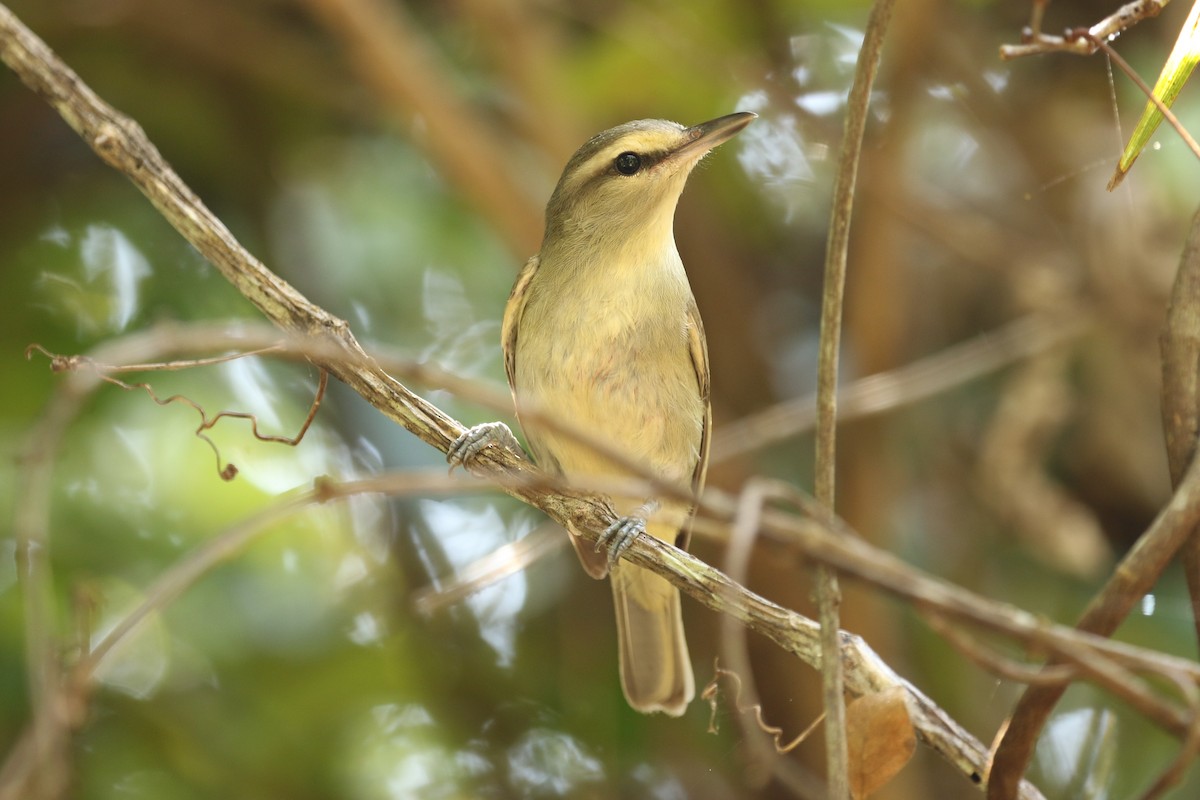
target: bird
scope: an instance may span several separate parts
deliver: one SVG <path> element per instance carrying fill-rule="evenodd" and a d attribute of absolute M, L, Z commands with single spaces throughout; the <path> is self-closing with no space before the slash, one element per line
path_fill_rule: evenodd
<path fill-rule="evenodd" d="M 505 307 L 501 329 L 504 364 L 520 423 L 536 464 L 549 473 L 571 479 L 636 477 L 625 467 L 585 444 L 521 412 L 534 407 L 591 433 L 664 479 L 686 485 L 697 495 L 704 484 L 711 428 L 709 360 L 703 326 L 674 237 L 674 212 L 691 171 L 711 150 L 743 130 L 758 115 L 740 111 L 689 127 L 657 118 L 627 122 L 594 135 L 569 159 L 546 207 L 544 236 L 540 249 L 521 269 Z M 679 591 L 663 577 L 615 558 L 634 536 L 647 533 L 686 550 L 694 505 L 647 497 L 614 499 L 618 519 L 601 538 L 608 552 L 570 533 L 584 570 L 594 578 L 610 578 L 617 622 L 620 682 L 628 704 L 638 712 L 682 716 L 696 691 L 682 620 Z M 451 466 L 468 464 L 488 445 L 524 452 L 505 423 L 490 422 L 470 428 L 448 448 Z"/>

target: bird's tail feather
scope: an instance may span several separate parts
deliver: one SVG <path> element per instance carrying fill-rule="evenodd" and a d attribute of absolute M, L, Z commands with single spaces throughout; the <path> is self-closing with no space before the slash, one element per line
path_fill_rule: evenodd
<path fill-rule="evenodd" d="M 621 685 L 627 700 L 633 708 L 644 713 L 660 711 L 672 716 L 681 716 L 695 694 L 694 679 L 682 623 L 679 591 L 664 579 L 646 570 L 623 563 L 615 566 L 610 575 L 613 591 L 617 622 Z"/>

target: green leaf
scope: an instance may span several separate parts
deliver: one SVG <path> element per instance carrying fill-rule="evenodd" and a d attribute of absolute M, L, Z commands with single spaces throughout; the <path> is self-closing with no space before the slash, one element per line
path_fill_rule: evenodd
<path fill-rule="evenodd" d="M 1200 0 L 1195 0 L 1173 49 L 1162 70 L 1153 90 L 1153 95 L 1168 107 L 1172 105 L 1184 83 L 1188 80 L 1200 57 Z M 1154 101 L 1148 101 L 1141 117 L 1120 159 L 1117 170 L 1109 184 L 1110 190 L 1116 186 L 1128 171 L 1163 119 L 1163 115 Z"/>

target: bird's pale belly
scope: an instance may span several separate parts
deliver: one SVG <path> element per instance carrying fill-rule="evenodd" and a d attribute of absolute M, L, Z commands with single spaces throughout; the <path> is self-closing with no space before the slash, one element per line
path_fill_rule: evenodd
<path fill-rule="evenodd" d="M 516 380 L 518 399 L 529 400 L 659 472 L 665 478 L 687 482 L 696 468 L 702 436 L 703 404 L 683 327 L 673 336 L 617 336 L 608 340 L 612 345 L 583 351 L 569 340 L 561 340 L 544 353 L 518 351 Z M 624 474 L 623 470 L 583 445 L 533 424 L 524 425 L 536 459 L 544 466 L 573 476 Z M 628 343 L 641 339 L 635 347 Z"/>

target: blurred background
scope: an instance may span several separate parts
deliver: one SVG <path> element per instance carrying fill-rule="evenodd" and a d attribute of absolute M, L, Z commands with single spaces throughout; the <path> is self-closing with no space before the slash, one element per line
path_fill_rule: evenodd
<path fill-rule="evenodd" d="M 498 321 L 516 270 L 539 246 L 543 206 L 567 157 L 592 133 L 630 119 L 659 116 L 691 124 L 740 109 L 761 118 L 697 169 L 677 211 L 677 237 L 709 336 L 717 439 L 709 483 L 734 492 L 756 474 L 810 488 L 813 441 L 804 431 L 752 448 L 745 419 L 814 390 L 823 247 L 844 106 L 869 5 L 861 2 L 509 0 L 18 0 L 7 4 L 106 100 L 138 121 L 184 179 L 262 262 L 371 341 L 502 387 Z M 1166 126 L 1117 192 L 1103 190 L 1145 99 L 1103 59 L 1051 55 L 1002 63 L 997 46 L 1018 40 L 1028 4 L 916 0 L 897 7 L 869 120 L 852 235 L 842 376 L 847 383 L 967 344 L 976 349 L 934 373 L 946 385 L 929 396 L 841 427 L 837 509 L 864 537 L 932 574 L 1068 623 L 1170 494 L 1158 410 L 1158 330 L 1200 179 L 1200 166 Z M 636 715 L 620 696 L 609 588 L 586 578 L 565 546 L 459 602 L 427 602 L 481 557 L 537 532 L 540 514 L 498 494 L 453 498 L 360 499 L 311 509 L 264 534 L 154 616 L 106 662 L 70 752 L 68 796 L 82 798 L 704 798 L 801 796 L 823 768 L 820 734 L 777 766 L 762 761 L 731 704 L 695 704 L 680 721 Z M 68 432 L 54 475 L 51 555 L 62 631 L 66 641 L 94 641 L 143 598 L 147 586 L 192 549 L 322 474 L 345 478 L 443 463 L 439 454 L 336 385 L 307 438 L 294 449 L 254 441 L 243 423 L 223 421 L 212 435 L 240 477 L 222 482 L 191 410 L 111 387 L 100 391 Z M 27 345 L 73 354 L 160 321 L 257 320 L 257 312 L 9 71 L 0 69 L 0 284 L 9 300 L 0 321 L 0 431 L 4 519 L 12 519 L 23 439 L 61 381 Z M 1124 797 L 1148 785 L 1174 754 L 1176 743 L 1108 697 L 1082 686 L 1071 689 L 1043 738 L 1030 776 L 1050 798 Z M 1022 687 L 987 674 L 959 656 L 902 604 L 847 580 L 844 623 L 983 741 L 989 743 Z M 209 408 L 254 412 L 268 433 L 295 433 L 317 384 L 313 370 L 259 359 L 150 377 L 160 395 L 181 391 Z M 0 751 L 8 753 L 28 720 L 24 635 L 9 526 L 0 532 Z M 819 714 L 818 675 L 754 635 L 748 641 L 766 718 L 791 738 Z M 1125 640 L 1191 656 L 1195 651 L 1185 589 L 1173 570 L 1121 631 Z M 759 543 L 747 579 L 752 590 L 808 614 L 809 570 L 797 553 Z M 879 798 L 974 797 L 979 790 L 924 749 Z M 1115 43 L 1152 84 L 1188 9 L 1180 2 Z M 698 685 L 712 679 L 718 618 L 684 599 Z M 1116 5 L 1059 1 L 1048 8 L 1047 30 L 1092 24 Z M 413 387 L 468 425 L 497 415 L 445 393 Z M 721 566 L 724 543 L 698 537 L 692 550 Z M 1189 88 L 1176 112 L 1197 131 L 1200 111 Z M 1197 797 L 1199 777 L 1169 795 Z"/>

